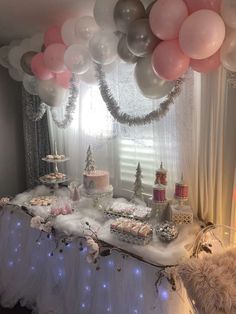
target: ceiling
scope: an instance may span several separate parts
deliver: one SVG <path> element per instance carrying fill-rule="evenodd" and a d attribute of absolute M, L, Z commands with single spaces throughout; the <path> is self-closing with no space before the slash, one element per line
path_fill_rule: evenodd
<path fill-rule="evenodd" d="M 46 30 L 49 25 L 61 24 L 70 17 L 74 16 L 91 15 L 92 13 L 95 0 L 0 0 L 0 44 L 6 44 L 15 39 L 21 39 L 29 37 L 38 32 L 42 32 Z M 142 1 L 146 7 L 147 5 L 154 0 L 142 0 Z"/>
<path fill-rule="evenodd" d="M 48 26 L 63 23 L 68 17 L 77 16 L 91 14 L 95 0 L 0 0 L 0 44 L 5 44 L 14 39 L 29 37 L 38 32 L 41 32 L 46 30 Z"/>

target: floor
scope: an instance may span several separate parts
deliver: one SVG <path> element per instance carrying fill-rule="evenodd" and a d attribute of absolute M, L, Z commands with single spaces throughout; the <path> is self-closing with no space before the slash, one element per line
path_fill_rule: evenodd
<path fill-rule="evenodd" d="M 0 314 L 30 314 L 31 312 L 32 311 L 25 309 L 27 308 L 23 308 L 18 305 L 17 305 L 12 309 L 7 309 L 0 307 Z"/>

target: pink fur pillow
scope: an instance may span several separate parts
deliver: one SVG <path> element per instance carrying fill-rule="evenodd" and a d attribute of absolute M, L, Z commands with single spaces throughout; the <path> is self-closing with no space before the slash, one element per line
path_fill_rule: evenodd
<path fill-rule="evenodd" d="M 236 248 L 225 251 L 224 253 L 207 256 L 201 259 L 191 259 L 185 264 L 178 266 L 177 271 L 181 278 L 189 295 L 190 299 L 195 301 L 195 305 L 201 314 L 236 314 Z"/>

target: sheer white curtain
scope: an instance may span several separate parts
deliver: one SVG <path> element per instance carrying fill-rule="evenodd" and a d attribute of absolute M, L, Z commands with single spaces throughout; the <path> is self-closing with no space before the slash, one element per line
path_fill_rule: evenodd
<path fill-rule="evenodd" d="M 109 114 L 102 99 L 97 85 L 90 86 L 85 83 L 80 82 L 80 94 L 74 120 L 69 128 L 65 130 L 58 129 L 50 119 L 51 140 L 56 140 L 61 154 L 65 153 L 70 156 L 71 160 L 67 162 L 66 169 L 71 179 L 76 179 L 81 183 L 87 146 L 92 145 L 97 168 L 109 170 L 116 195 L 130 197 L 132 192 L 135 170 L 138 162 L 141 162 L 143 173 L 143 181 L 146 193 L 150 195 L 155 176 L 155 171 L 163 161 L 165 167 L 168 171 L 168 197 L 173 197 L 174 184 L 180 177 L 182 172 L 190 187 L 190 196 L 191 202 L 196 197 L 197 157 L 200 104 L 200 76 L 190 71 L 186 76 L 182 93 L 175 101 L 167 115 L 161 120 L 145 126 L 137 127 L 130 127 L 116 123 Z M 133 67 L 122 63 L 114 68 L 112 72 L 107 74 L 108 83 L 122 110 L 135 115 L 147 113 L 157 107 L 161 101 L 153 101 L 143 97 L 137 88 L 133 78 Z"/>
<path fill-rule="evenodd" d="M 205 220 L 209 220 L 219 224 L 225 224 L 230 225 L 233 212 L 232 207 L 232 201 L 234 174 L 236 155 L 236 135 L 235 120 L 236 112 L 234 104 L 236 93 L 233 94 L 231 88 L 227 83 L 227 73 L 222 68 L 217 73 L 202 75 L 202 81 L 200 127 L 199 156 L 198 182 L 195 194 L 199 196 L 196 200 L 196 205 L 199 209 L 199 216 Z"/>

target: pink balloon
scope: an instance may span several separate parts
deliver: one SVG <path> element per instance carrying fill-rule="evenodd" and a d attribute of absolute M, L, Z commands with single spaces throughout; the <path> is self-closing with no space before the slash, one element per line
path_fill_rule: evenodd
<path fill-rule="evenodd" d="M 152 56 L 152 62 L 153 68 L 156 74 L 162 78 L 166 80 L 175 80 L 182 76 L 188 69 L 190 60 L 186 55 L 184 55 L 179 46 L 178 40 L 172 40 L 168 41 L 164 41 L 159 44 L 155 49 Z"/>
<path fill-rule="evenodd" d="M 225 25 L 222 19 L 218 14 L 213 11 L 209 10 L 199 10 L 188 17 L 184 22 L 180 30 L 179 36 L 179 40 L 180 46 L 184 53 L 188 56 L 193 59 L 204 59 L 209 57 L 218 51 L 222 44 L 224 40 L 225 36 Z"/>
<path fill-rule="evenodd" d="M 208 58 L 200 60 L 192 59 L 190 61 L 190 65 L 193 70 L 197 72 L 204 73 L 208 73 L 217 70 L 221 63 L 220 58 L 220 51 L 219 49 L 216 53 Z"/>
<path fill-rule="evenodd" d="M 53 73 L 48 69 L 44 63 L 43 53 L 38 53 L 32 58 L 31 65 L 31 69 L 33 73 L 38 79 L 43 80 L 49 80 L 53 78 Z"/>
<path fill-rule="evenodd" d="M 69 70 L 65 70 L 67 71 L 60 73 L 56 73 L 55 76 L 56 81 L 58 85 L 66 89 L 68 89 L 70 86 L 70 82 L 72 74 L 71 73 Z"/>
<path fill-rule="evenodd" d="M 65 71 L 67 69 L 66 68 L 64 64 L 64 54 L 66 50 L 66 46 L 62 44 L 59 44 L 55 43 L 47 47 L 44 53 L 44 61 L 47 67 L 52 71 L 56 73 L 60 73 Z"/>
<path fill-rule="evenodd" d="M 188 10 L 186 5 L 183 0 L 159 0 L 154 3 L 150 12 L 149 19 L 150 26 L 154 34 L 161 39 L 166 40 L 178 38 L 179 31 L 182 24 L 188 15 Z"/>
<path fill-rule="evenodd" d="M 221 4 L 222 1 L 220 0 L 184 0 L 188 8 L 190 14 L 196 11 L 203 9 L 207 9 L 212 10 L 218 13 L 220 12 Z"/>
<path fill-rule="evenodd" d="M 61 31 L 60 27 L 56 26 L 52 26 L 45 32 L 44 39 L 44 43 L 46 47 L 47 47 L 52 44 L 57 43 L 64 44 L 63 39 L 62 41 Z"/>

